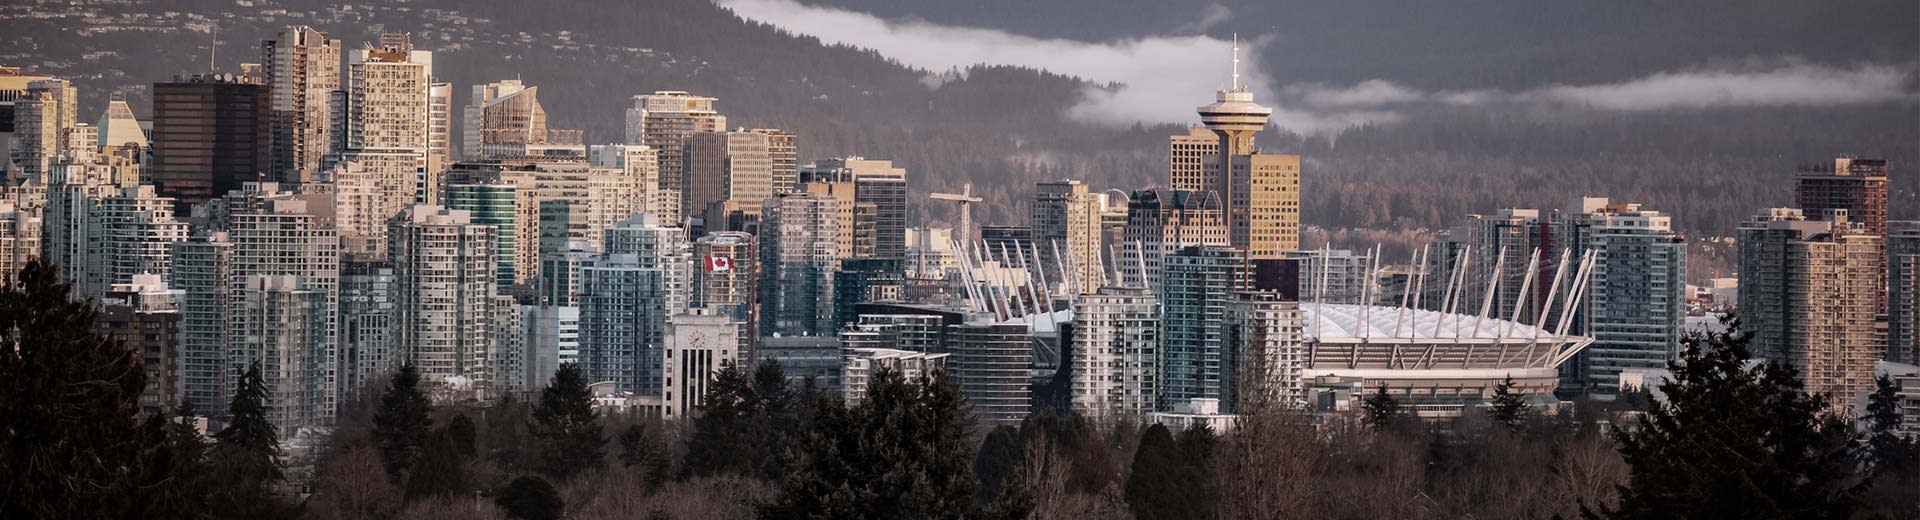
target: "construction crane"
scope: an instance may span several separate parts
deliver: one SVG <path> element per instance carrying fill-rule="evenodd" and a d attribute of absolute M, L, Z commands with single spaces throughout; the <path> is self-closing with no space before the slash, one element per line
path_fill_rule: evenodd
<path fill-rule="evenodd" d="M 965 183 L 961 194 L 935 193 L 930 194 L 930 199 L 937 200 L 953 201 L 958 203 L 959 209 L 959 223 L 953 234 L 956 241 L 965 244 L 970 243 L 971 225 L 971 210 L 972 204 L 982 202 L 982 198 L 977 197 L 972 194 L 971 183 Z"/>

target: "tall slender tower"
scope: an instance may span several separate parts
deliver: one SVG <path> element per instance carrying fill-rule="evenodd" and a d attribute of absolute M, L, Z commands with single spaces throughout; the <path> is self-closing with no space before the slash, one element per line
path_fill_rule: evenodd
<path fill-rule="evenodd" d="M 1225 203 L 1231 245 L 1254 258 L 1277 258 L 1285 251 L 1297 249 L 1299 218 L 1299 155 L 1260 154 L 1254 138 L 1268 121 L 1273 109 L 1256 104 L 1250 91 L 1239 83 L 1237 39 L 1233 56 L 1233 87 L 1229 90 L 1217 91 L 1215 103 L 1197 108 L 1204 126 L 1218 137 L 1218 155 L 1211 161 L 1201 189 L 1215 191 Z"/>

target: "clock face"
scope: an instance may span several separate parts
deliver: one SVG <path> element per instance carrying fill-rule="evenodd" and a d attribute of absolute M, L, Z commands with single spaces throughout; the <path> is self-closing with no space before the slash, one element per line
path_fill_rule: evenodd
<path fill-rule="evenodd" d="M 706 336 L 702 331 L 693 331 L 688 338 L 688 343 L 691 348 L 705 348 Z"/>

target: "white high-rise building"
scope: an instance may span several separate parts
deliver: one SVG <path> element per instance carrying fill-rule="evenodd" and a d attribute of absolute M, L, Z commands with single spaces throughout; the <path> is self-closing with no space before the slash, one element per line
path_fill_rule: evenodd
<path fill-rule="evenodd" d="M 111 285 L 129 283 L 136 275 L 153 274 L 165 277 L 170 273 L 171 259 L 169 249 L 171 244 L 188 238 L 189 224 L 176 218 L 173 213 L 174 199 L 156 196 L 153 186 L 144 185 L 134 188 L 124 188 L 119 194 L 102 199 L 92 211 L 86 247 L 89 251 L 86 262 L 87 276 L 83 280 L 85 294 L 95 298 L 100 298 Z"/>
<path fill-rule="evenodd" d="M 20 208 L 10 201 L 0 200 L 0 284 L 5 283 L 28 262 L 40 256 L 42 225 L 41 217 L 32 211 Z"/>
<path fill-rule="evenodd" d="M 1105 287 L 1092 294 L 1081 296 L 1075 304 L 1073 343 L 1069 362 L 1073 376 L 1070 391 L 1070 406 L 1074 413 L 1089 417 L 1123 418 L 1143 418 L 1154 410 L 1161 386 L 1161 320 L 1157 302 L 1152 293 L 1144 288 Z"/>
<path fill-rule="evenodd" d="M 268 385 L 299 390 L 275 395 L 273 405 L 283 409 L 281 429 L 331 425 L 345 384 L 354 379 L 343 372 L 351 368 L 338 344 L 339 245 L 328 211 L 332 204 L 321 194 L 283 192 L 274 183 L 250 183 L 208 204 L 208 230 L 173 245 L 171 285 L 184 291 L 181 352 L 184 395 L 201 413 L 222 416 L 233 393 L 233 383 L 250 362 L 272 356 L 288 371 L 270 375 Z M 287 330 L 287 337 L 257 338 L 266 330 Z M 279 328 L 278 322 L 299 318 L 301 324 Z"/>
<path fill-rule="evenodd" d="M 1303 342 L 1304 318 L 1297 303 L 1276 292 L 1239 292 L 1225 307 L 1224 341 L 1233 352 L 1235 370 L 1230 376 L 1240 379 L 1231 385 L 1233 389 L 1231 408 L 1240 414 L 1276 407 L 1302 409 L 1308 404 L 1302 373 L 1305 364 Z"/>
<path fill-rule="evenodd" d="M 9 185 L 25 180 L 44 180 L 57 158 L 68 149 L 70 131 L 78 126 L 77 115 L 78 94 L 71 82 L 59 79 L 39 79 L 28 82 L 24 95 L 14 102 L 13 140 L 9 150 L 13 166 L 13 178 L 7 180 Z"/>
<path fill-rule="evenodd" d="M 1679 357 L 1687 309 L 1684 292 L 1687 244 L 1671 227 L 1671 216 L 1642 208 L 1637 204 L 1611 204 L 1600 198 L 1593 207 L 1577 208 L 1581 245 L 1596 254 L 1585 316 L 1587 331 L 1596 341 L 1565 365 L 1562 371 L 1577 371 L 1575 378 L 1590 392 L 1602 395 L 1617 395 L 1620 375 L 1624 370 L 1663 370 L 1669 360 Z"/>
<path fill-rule="evenodd" d="M 330 329 L 326 291 L 307 284 L 301 277 L 291 275 L 255 275 L 241 278 L 241 284 L 233 294 L 229 338 L 231 342 L 225 386 L 235 389 L 241 375 L 254 363 L 259 363 L 263 382 L 268 391 L 266 400 L 267 416 L 281 436 L 291 436 L 301 427 L 330 425 L 334 417 L 335 395 L 329 375 L 335 368 L 326 355 Z"/>
<path fill-rule="evenodd" d="M 334 117 L 337 123 L 334 155 L 329 158 L 328 172 L 321 180 L 334 182 L 338 195 L 341 234 L 349 252 L 379 255 L 386 241 L 386 223 L 412 204 L 437 198 L 437 194 L 424 196 L 423 186 L 434 187 L 428 178 L 435 173 L 428 162 L 433 136 L 431 120 L 432 53 L 401 47 L 355 49 L 347 53 L 346 71 L 341 99 L 345 109 Z"/>
<path fill-rule="evenodd" d="M 739 335 L 742 325 L 728 316 L 714 313 L 705 309 L 691 309 L 689 313 L 676 315 L 671 319 L 664 349 L 661 396 L 664 404 L 664 417 L 670 419 L 685 417 L 700 405 L 716 373 L 727 365 L 739 362 L 743 342 Z"/>
<path fill-rule="evenodd" d="M 650 94 L 637 95 L 632 98 L 633 106 L 626 111 L 626 144 L 638 144 L 650 146 L 657 152 L 659 189 L 656 193 L 655 209 L 667 222 L 679 222 L 696 209 L 680 207 L 682 187 L 686 180 L 683 159 L 688 139 L 695 133 L 724 131 L 727 127 L 726 118 L 713 109 L 715 98 L 698 96 L 685 91 L 661 91 Z"/>
<path fill-rule="evenodd" d="M 492 318 L 497 288 L 495 276 L 497 238 L 493 226 L 472 223 L 468 212 L 418 204 L 392 223 L 389 249 L 395 272 L 398 343 L 401 358 L 417 367 L 423 381 L 433 385 L 437 398 L 451 400 L 490 397 L 492 374 L 489 357 L 494 351 Z"/>

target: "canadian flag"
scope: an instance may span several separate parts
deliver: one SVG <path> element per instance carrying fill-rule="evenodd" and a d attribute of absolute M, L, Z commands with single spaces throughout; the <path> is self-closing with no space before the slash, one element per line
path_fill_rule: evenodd
<path fill-rule="evenodd" d="M 705 267 L 708 272 L 712 272 L 729 271 L 733 269 L 733 264 L 730 258 L 722 257 L 709 256 L 705 258 Z"/>

